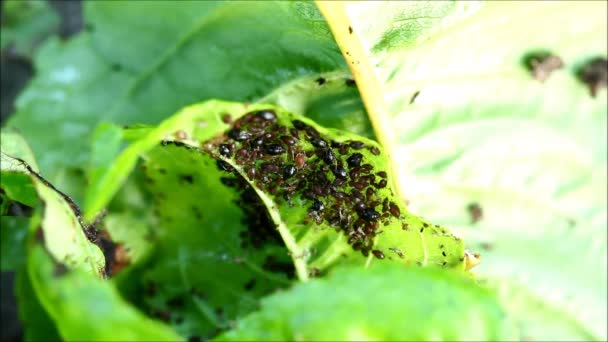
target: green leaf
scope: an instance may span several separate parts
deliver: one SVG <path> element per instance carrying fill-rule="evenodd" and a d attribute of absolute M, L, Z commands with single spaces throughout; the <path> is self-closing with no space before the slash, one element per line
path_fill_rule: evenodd
<path fill-rule="evenodd" d="M 37 75 L 17 101 L 17 111 L 8 124 L 19 128 L 32 144 L 41 165 L 41 169 L 51 182 L 57 183 L 67 168 L 82 168 L 88 161 L 88 137 L 101 120 L 123 125 L 139 123 L 155 124 L 185 105 L 214 97 L 232 100 L 251 101 L 284 83 L 302 76 L 345 68 L 344 62 L 323 20 L 311 2 L 185 2 L 176 7 L 173 1 L 156 1 L 143 7 L 139 1 L 102 2 L 85 3 L 84 8 L 87 31 L 66 42 L 53 38 L 41 48 L 36 59 Z M 126 41 L 130 44 L 116 44 Z"/>
<path fill-rule="evenodd" d="M 24 332 L 24 341 L 60 341 L 61 339 L 54 323 L 51 318 L 42 306 L 33 288 L 28 274 L 26 264 L 18 270 L 15 286 L 15 293 L 17 300 L 19 316 Z"/>
<path fill-rule="evenodd" d="M 531 293 L 525 286 L 519 285 L 507 278 L 495 278 L 487 285 L 492 288 L 497 292 L 499 302 L 506 312 L 516 321 L 520 339 L 526 341 L 543 339 L 549 341 L 601 341 L 601 338 L 590 333 L 589 330 L 567 311 L 553 305 L 549 303 L 544 299 Z"/>
<path fill-rule="evenodd" d="M 29 57 L 33 55 L 36 48 L 42 41 L 50 35 L 56 32 L 59 26 L 59 18 L 48 2 L 40 0 L 7 0 L 3 2 L 2 23 L 2 29 L 0 32 L 1 49 L 4 50 L 11 47 L 16 54 Z"/>
<path fill-rule="evenodd" d="M 4 272 L 17 270 L 24 264 L 25 256 L 24 248 L 25 244 L 25 238 L 27 234 L 29 221 L 28 218 L 20 217 L 1 216 L 0 221 L 1 225 L 0 232 L 1 260 L 0 265 L 0 271 Z"/>
<path fill-rule="evenodd" d="M 2 176 L 2 188 L 10 200 L 16 200 L 28 205 L 34 206 L 39 202 L 42 208 L 42 213 L 37 214 L 36 224 L 40 224 L 45 238 L 46 246 L 53 257 L 71 268 L 80 269 L 100 277 L 104 276 L 104 257 L 100 249 L 90 241 L 85 233 L 90 234 L 90 228 L 83 223 L 80 214 L 80 210 L 68 196 L 58 190 L 38 173 L 24 160 L 18 157 L 14 157 L 6 153 L 20 153 L 28 149 L 24 146 L 18 149 L 11 149 L 11 144 L 4 140 L 10 141 L 16 136 L 3 133 L 3 138 L 0 168 Z M 26 225 L 20 225 L 22 229 Z"/>
<path fill-rule="evenodd" d="M 264 340 L 264 341 L 307 340 L 321 341 L 338 340 L 371 341 L 432 341 L 512 340 L 515 335 L 514 329 L 492 292 L 478 286 L 473 282 L 453 273 L 430 268 L 407 268 L 379 264 L 368 270 L 353 268 L 338 269 L 326 278 L 315 280 L 305 284 L 299 284 L 287 291 L 275 294 L 262 300 L 262 309 L 237 322 L 237 328 L 217 337 L 218 341 Z"/>
<path fill-rule="evenodd" d="M 379 138 L 395 158 L 394 163 L 400 174 L 400 187 L 411 202 L 411 210 L 441 224 L 448 224 L 472 243 L 469 247 L 483 252 L 478 274 L 484 277 L 507 279 L 525 287 L 547 305 L 558 308 L 571 318 L 569 324 L 581 324 L 588 334 L 603 340 L 607 339 L 606 280 L 606 176 L 607 102 L 605 89 L 600 89 L 595 96 L 579 78 L 581 68 L 596 57 L 606 58 L 608 33 L 605 23 L 606 2 L 586 2 L 576 6 L 566 2 L 498 2 L 476 3 L 463 1 L 454 3 L 350 3 L 342 5 L 342 11 L 324 11 L 342 49 L 352 54 L 354 74 L 377 131 L 387 131 L 386 135 Z M 532 57 L 541 58 L 548 53 L 561 59 L 563 66 L 550 72 L 527 65 Z M 551 329 L 543 329 L 542 321 L 524 322 L 535 339 L 546 340 Z M 353 34 L 344 33 L 344 26 L 351 26 Z"/>
<path fill-rule="evenodd" d="M 126 146 L 121 154 L 103 170 L 90 186 L 84 215 L 91 218 L 110 202 L 111 198 L 134 169 L 138 158 L 145 159 L 140 169 L 144 171 L 148 190 L 154 199 L 154 210 L 158 222 L 150 237 L 158 249 L 142 273 L 143 287 L 154 294 L 143 299 L 144 307 L 154 315 L 171 323 L 184 336 L 214 336 L 215 332 L 229 326 L 231 321 L 257 308 L 258 298 L 288 283 L 284 273 L 293 275 L 293 267 L 285 250 L 286 244 L 300 279 L 305 280 L 339 262 L 355 262 L 363 265 L 375 263 L 373 253 L 366 257 L 352 249 L 344 235 L 326 222 L 319 226 L 311 222 L 307 212 L 312 202 L 296 194 L 293 207 L 254 184 L 255 189 L 243 190 L 226 186 L 239 181 L 217 168 L 215 159 L 199 147 L 212 148 L 230 127 L 225 118 L 228 113 L 234 123 L 249 112 L 261 109 L 275 109 L 281 124 L 291 124 L 291 120 L 303 120 L 328 137 L 339 140 L 362 139 L 352 134 L 324 129 L 306 119 L 265 104 L 246 105 L 220 101 L 209 101 L 187 107 L 155 128 L 147 130 L 137 129 L 139 138 Z M 402 219 L 385 218 L 393 223 L 383 228 L 385 232 L 380 234 L 375 248 L 382 250 L 388 260 L 427 265 L 462 267 L 462 242 L 445 231 L 406 213 L 403 206 L 393 203 L 401 209 Z M 360 150 L 379 172 L 386 162 L 385 156 L 375 156 L 368 150 L 375 146 L 374 142 L 365 139 L 368 148 Z M 390 189 L 384 185 L 381 194 L 390 197 Z M 300 145 L 310 150 L 310 141 Z M 404 223 L 409 224 L 406 231 L 402 228 Z M 265 214 L 269 209 L 271 222 Z M 277 235 L 273 225 L 279 226 Z M 383 180 L 379 175 L 376 184 Z"/>
<path fill-rule="evenodd" d="M 63 340 L 82 341 L 177 341 L 183 340 L 166 326 L 147 318 L 124 301 L 111 283 L 98 279 L 80 270 L 68 270 L 50 256 L 40 244 L 34 244 L 29 251 L 28 266 L 29 275 L 34 289 L 43 306 L 55 323 L 58 330 Z"/>

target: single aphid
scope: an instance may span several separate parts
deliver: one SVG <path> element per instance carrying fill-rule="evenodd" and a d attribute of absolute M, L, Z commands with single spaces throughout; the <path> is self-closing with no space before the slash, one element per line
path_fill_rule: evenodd
<path fill-rule="evenodd" d="M 353 154 L 347 158 L 347 163 L 349 166 L 350 167 L 355 167 L 359 166 L 363 158 L 363 155 L 360 153 L 355 153 Z"/>
<path fill-rule="evenodd" d="M 531 54 L 527 56 L 525 62 L 526 66 L 529 70 L 534 78 L 540 82 L 544 82 L 550 75 L 554 71 L 563 67 L 564 64 L 561 58 L 549 52 L 544 51 Z"/>
<path fill-rule="evenodd" d="M 378 250 L 372 250 L 372 253 L 376 258 L 380 259 L 384 259 L 385 257 L 384 253 L 382 251 Z"/>
<path fill-rule="evenodd" d="M 579 73 L 579 79 L 583 82 L 588 85 L 592 97 L 595 97 L 599 89 L 607 86 L 608 78 L 608 59 L 602 57 L 598 57 L 591 60 L 583 66 Z"/>

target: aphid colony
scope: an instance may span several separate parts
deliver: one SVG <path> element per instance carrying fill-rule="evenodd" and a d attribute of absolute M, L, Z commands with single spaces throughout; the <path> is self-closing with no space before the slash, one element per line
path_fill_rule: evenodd
<path fill-rule="evenodd" d="M 258 188 L 274 197 L 275 203 L 293 206 L 296 198 L 307 206 L 307 215 L 303 223 L 326 224 L 348 236 L 348 244 L 366 256 L 370 253 L 382 260 L 385 256 L 381 251 L 372 250 L 373 238 L 381 233 L 380 226 L 388 224 L 393 217 L 398 218 L 401 214 L 398 205 L 379 194 L 379 190 L 387 187 L 387 175 L 385 171 L 375 171 L 373 166 L 367 162 L 364 154 L 379 155 L 381 150 L 374 146 L 369 146 L 362 142 L 350 140 L 342 142 L 335 141 L 321 134 L 313 127 L 299 120 L 293 120 L 285 125 L 279 123 L 276 113 L 271 110 L 261 110 L 246 114 L 234 122 L 229 130 L 221 137 L 205 144 L 205 149 L 215 156 L 219 169 L 235 174 L 236 170 L 225 160 L 229 160 L 240 168 L 243 174 Z M 248 194 L 247 202 L 255 203 L 246 181 L 225 179 L 229 186 L 244 188 L 243 194 Z M 270 232 L 255 228 L 254 235 L 274 235 Z M 267 238 L 259 236 L 253 239 L 259 242 Z"/>

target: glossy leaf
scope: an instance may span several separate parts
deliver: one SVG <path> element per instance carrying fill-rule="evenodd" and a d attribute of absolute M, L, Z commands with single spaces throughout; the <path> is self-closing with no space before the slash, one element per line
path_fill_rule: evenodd
<path fill-rule="evenodd" d="M 326 278 L 297 285 L 287 291 L 270 296 L 262 301 L 262 309 L 238 322 L 236 329 L 219 336 L 216 340 L 222 341 L 262 340 L 267 341 L 331 341 L 339 340 L 368 341 L 436 341 L 512 340 L 516 332 L 492 292 L 479 287 L 473 282 L 450 272 L 429 268 L 407 268 L 379 264 L 368 270 L 357 268 L 340 269 Z"/>
<path fill-rule="evenodd" d="M 599 87 L 595 94 L 589 85 L 581 81 L 581 69 L 596 57 L 606 58 L 608 33 L 605 23 L 606 2 L 567 3 L 469 2 L 450 3 L 416 2 L 319 3 L 344 53 L 348 52 L 354 64 L 350 64 L 376 130 L 388 133 L 379 138 L 393 155 L 403 194 L 411 201 L 411 210 L 441 224 L 448 224 L 472 241 L 471 248 L 481 252 L 483 261 L 477 271 L 480 276 L 512 280 L 527 288 L 545 304 L 558 308 L 570 316 L 570 324 L 582 324 L 588 334 L 606 340 L 606 216 L 606 169 L 607 109 L 606 90 Z M 530 338 L 548 339 L 550 329 L 542 329 L 543 320 L 536 320 Z"/>

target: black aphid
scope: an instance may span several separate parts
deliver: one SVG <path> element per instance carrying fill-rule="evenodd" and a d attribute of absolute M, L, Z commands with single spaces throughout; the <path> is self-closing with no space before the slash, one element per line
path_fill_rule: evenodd
<path fill-rule="evenodd" d="M 328 146 L 327 142 L 323 139 L 318 137 L 315 137 L 310 140 L 310 141 L 312 145 L 318 148 L 324 148 L 328 147 Z"/>
<path fill-rule="evenodd" d="M 251 133 L 236 128 L 232 128 L 228 133 L 228 136 L 232 139 L 238 141 L 244 141 L 249 139 L 252 137 Z"/>
<path fill-rule="evenodd" d="M 324 85 L 322 84 L 326 83 L 326 79 L 322 77 L 320 77 L 315 80 L 316 81 L 318 85 Z"/>
<path fill-rule="evenodd" d="M 279 144 L 269 144 L 264 146 L 264 150 L 266 154 L 273 155 L 277 155 L 281 154 L 285 152 L 285 149 Z"/>
<path fill-rule="evenodd" d="M 290 178 L 291 177 L 295 174 L 297 169 L 296 168 L 294 165 L 286 165 L 283 169 L 283 178 L 286 179 Z"/>
<path fill-rule="evenodd" d="M 379 181 L 376 186 L 378 188 L 385 188 L 387 185 L 387 181 L 384 179 L 383 179 Z"/>
<path fill-rule="evenodd" d="M 256 115 L 259 117 L 265 120 L 272 121 L 270 120 L 275 120 L 277 117 L 274 111 L 270 110 L 261 110 L 256 113 Z"/>
<path fill-rule="evenodd" d="M 315 211 L 320 212 L 324 210 L 325 206 L 322 202 L 317 199 L 314 199 L 313 202 L 311 209 Z"/>
<path fill-rule="evenodd" d="M 293 120 L 292 122 L 295 128 L 299 130 L 303 130 L 308 126 L 305 123 L 299 120 Z"/>
<path fill-rule="evenodd" d="M 360 153 L 355 153 L 353 154 L 347 158 L 347 162 L 350 168 L 351 167 L 355 167 L 359 166 L 363 158 L 363 155 Z"/>
<path fill-rule="evenodd" d="M 608 80 L 608 59 L 601 57 L 597 57 L 587 62 L 578 73 L 578 76 L 581 81 L 587 84 L 590 90 L 592 97 L 595 97 L 599 88 L 607 86 Z"/>
<path fill-rule="evenodd" d="M 231 172 L 233 170 L 232 166 L 228 163 L 220 159 L 218 159 L 216 163 L 217 163 L 218 168 L 223 171 Z"/>
<path fill-rule="evenodd" d="M 380 259 L 384 259 L 385 257 L 385 256 L 382 251 L 378 250 L 372 250 L 372 254 L 377 258 Z"/>
<path fill-rule="evenodd" d="M 381 215 L 376 211 L 372 209 L 365 209 L 360 212 L 360 215 L 364 220 L 369 221 L 373 221 L 379 219 Z"/>
<path fill-rule="evenodd" d="M 332 173 L 334 174 L 336 178 L 346 178 L 348 174 L 346 170 L 342 167 L 338 166 L 335 166 L 331 168 Z"/>
<path fill-rule="evenodd" d="M 365 144 L 363 142 L 359 141 L 353 141 L 349 143 L 349 146 L 354 149 L 357 150 L 361 149 L 365 147 Z"/>
<path fill-rule="evenodd" d="M 335 155 L 332 150 L 332 149 L 329 148 L 327 149 L 322 150 L 321 155 L 321 157 L 325 163 L 332 165 L 335 163 L 336 159 Z"/>
<path fill-rule="evenodd" d="M 380 154 L 380 150 L 376 147 L 371 147 L 370 150 L 371 153 L 375 155 L 379 155 Z"/>
<path fill-rule="evenodd" d="M 226 157 L 230 157 L 231 152 L 230 148 L 228 144 L 220 144 L 219 147 L 219 151 L 222 156 Z"/>

